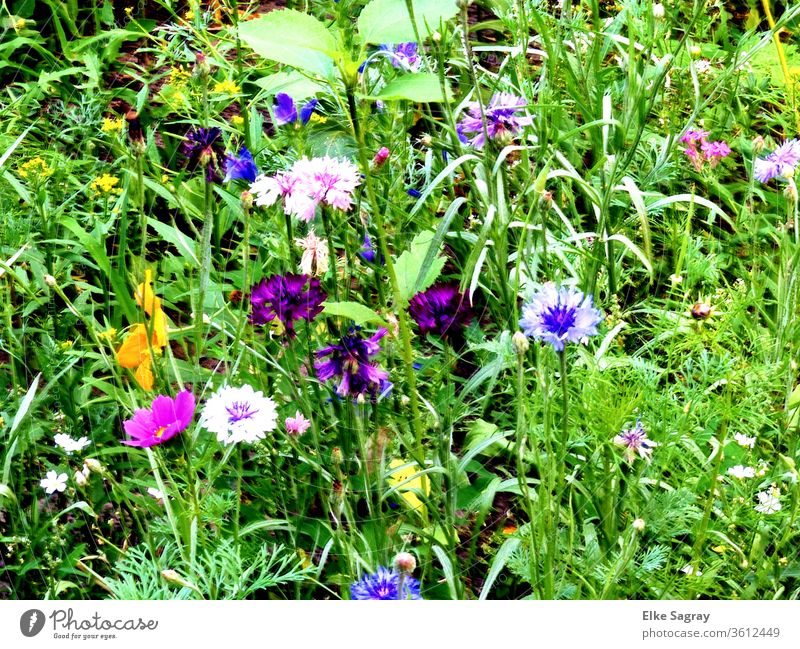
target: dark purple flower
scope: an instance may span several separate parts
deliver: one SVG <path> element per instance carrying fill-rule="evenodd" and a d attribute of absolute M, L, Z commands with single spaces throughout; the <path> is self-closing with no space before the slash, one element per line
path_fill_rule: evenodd
<path fill-rule="evenodd" d="M 296 122 L 298 118 L 298 114 L 297 107 L 293 98 L 289 95 L 285 93 L 278 93 L 275 97 L 274 113 L 276 125 L 281 126 Z M 300 109 L 300 122 L 304 125 L 308 123 L 318 103 L 318 99 L 311 99 Z"/>
<path fill-rule="evenodd" d="M 532 124 L 532 117 L 526 114 L 518 115 L 517 113 L 524 110 L 526 103 L 525 99 L 506 92 L 499 92 L 494 94 L 483 111 L 486 123 L 486 135 L 491 139 L 503 138 L 517 134 L 523 127 Z M 457 126 L 457 133 L 460 140 L 464 143 L 469 143 L 477 149 L 482 149 L 485 143 L 484 127 L 479 102 L 469 102 L 467 106 L 467 114 Z M 474 134 L 472 138 L 468 139 L 467 134 Z"/>
<path fill-rule="evenodd" d="M 252 155 L 246 147 L 241 147 L 239 151 L 239 156 L 238 158 L 231 154 L 226 154 L 225 168 L 226 174 L 224 180 L 225 183 L 235 180 L 244 180 L 251 183 L 254 182 L 258 174 L 258 170 L 253 159 Z"/>
<path fill-rule="evenodd" d="M 321 289 L 319 280 L 303 274 L 288 274 L 286 275 L 274 275 L 254 286 L 251 291 L 252 312 L 250 319 L 253 324 L 262 325 L 272 321 L 277 317 L 284 325 L 289 336 L 294 337 L 294 321 L 302 319 L 312 321 L 323 309 L 322 303 L 327 299 L 326 293 Z"/>
<path fill-rule="evenodd" d="M 219 165 L 223 155 L 223 149 L 221 139 L 221 130 L 216 127 L 209 128 L 195 127 L 186 134 L 182 147 L 182 151 L 187 160 L 187 167 L 191 172 L 200 167 L 205 169 L 207 182 L 220 182 Z"/>
<path fill-rule="evenodd" d="M 133 417 L 123 423 L 126 435 L 131 439 L 122 440 L 123 444 L 135 447 L 146 448 L 166 442 L 189 426 L 193 418 L 195 407 L 195 399 L 191 392 L 182 391 L 174 399 L 163 395 L 157 397 L 152 401 L 150 409 L 137 409 Z"/>
<path fill-rule="evenodd" d="M 363 338 L 357 327 L 341 338 L 339 343 L 330 345 L 316 352 L 317 359 L 327 358 L 327 360 L 315 363 L 317 377 L 322 381 L 338 379 L 336 393 L 342 397 L 348 396 L 355 397 L 368 394 L 376 396 L 385 392 L 390 388 L 388 373 L 369 360 L 380 352 L 381 348 L 378 342 L 388 331 L 382 328 L 369 338 Z"/>
<path fill-rule="evenodd" d="M 376 252 L 372 245 L 371 240 L 368 234 L 365 234 L 364 238 L 363 245 L 359 254 L 366 262 L 370 263 L 374 263 L 376 258 Z"/>
<path fill-rule="evenodd" d="M 423 292 L 418 293 L 411 298 L 409 306 L 409 312 L 423 334 L 434 334 L 440 337 L 445 338 L 459 335 L 464 327 L 472 321 L 474 316 L 463 295 L 459 292 L 457 282 L 435 284 Z"/>
<path fill-rule="evenodd" d="M 351 584 L 351 599 L 356 600 L 421 600 L 419 581 L 410 576 L 401 576 L 396 570 L 392 570 L 379 566 L 377 572 L 372 575 L 365 575 L 358 581 Z"/>

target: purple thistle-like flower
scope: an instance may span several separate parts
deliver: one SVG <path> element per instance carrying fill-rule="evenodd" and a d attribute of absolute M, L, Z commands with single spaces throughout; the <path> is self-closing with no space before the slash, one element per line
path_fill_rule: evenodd
<path fill-rule="evenodd" d="M 435 284 L 423 292 L 418 293 L 411 298 L 409 305 L 409 312 L 423 334 L 434 334 L 444 338 L 459 335 L 464 327 L 468 325 L 473 319 L 473 314 L 463 295 L 459 292 L 457 282 Z"/>
<path fill-rule="evenodd" d="M 295 123 L 298 119 L 297 105 L 292 97 L 286 93 L 278 93 L 275 97 L 276 102 L 273 108 L 276 125 L 281 126 L 292 123 Z M 303 105 L 299 115 L 301 124 L 306 125 L 311 117 L 318 103 L 318 99 L 312 99 Z"/>
<path fill-rule="evenodd" d="M 193 418 L 195 407 L 195 400 L 193 394 L 187 391 L 182 391 L 174 399 L 161 394 L 152 401 L 150 409 L 137 409 L 132 418 L 124 422 L 123 426 L 126 434 L 130 439 L 122 440 L 122 444 L 142 448 L 146 448 L 164 443 L 187 428 L 190 424 Z"/>
<path fill-rule="evenodd" d="M 518 115 L 517 113 L 523 110 L 527 104 L 524 98 L 509 93 L 499 92 L 492 96 L 489 103 L 484 109 L 484 113 L 486 121 L 486 133 L 491 140 L 519 133 L 522 128 L 532 123 L 532 117 L 526 114 Z M 477 149 L 482 149 L 485 144 L 484 130 L 479 102 L 469 102 L 467 106 L 467 114 L 457 126 L 457 133 L 462 142 L 469 143 Z M 468 138 L 468 134 L 475 134 L 472 138 Z"/>
<path fill-rule="evenodd" d="M 547 282 L 533 297 L 531 301 L 524 306 L 519 324 L 524 334 L 551 344 L 556 351 L 563 351 L 565 342 L 579 342 L 589 336 L 597 334 L 597 326 L 603 318 L 602 312 L 594 308 L 592 297 L 572 288 L 562 287 L 558 290 L 553 282 Z"/>
<path fill-rule="evenodd" d="M 380 352 L 381 348 L 378 342 L 388 331 L 381 327 L 371 338 L 364 339 L 358 329 L 354 328 L 340 339 L 340 343 L 329 345 L 317 351 L 316 355 L 318 359 L 327 358 L 327 360 L 315 363 L 316 376 L 322 381 L 338 379 L 336 393 L 342 397 L 348 396 L 357 397 L 368 393 L 373 396 L 387 391 L 389 375 L 369 359 Z"/>
<path fill-rule="evenodd" d="M 419 581 L 409 576 L 403 576 L 401 586 L 401 576 L 396 570 L 392 570 L 379 566 L 376 573 L 371 575 L 365 575 L 358 581 L 351 584 L 351 599 L 356 600 L 421 600 Z"/>
<path fill-rule="evenodd" d="M 756 159 L 754 169 L 754 177 L 760 182 L 765 183 L 774 178 L 782 176 L 792 175 L 800 160 L 800 142 L 796 139 L 786 141 L 775 150 L 764 158 L 760 158 Z"/>
<path fill-rule="evenodd" d="M 192 171 L 200 167 L 205 169 L 207 183 L 220 182 L 219 164 L 224 154 L 221 139 L 221 130 L 217 127 L 207 128 L 195 127 L 186 134 L 182 147 L 182 151 L 187 160 L 187 168 Z"/>
<path fill-rule="evenodd" d="M 652 451 L 658 444 L 647 438 L 647 433 L 641 423 L 641 419 L 637 419 L 635 427 L 631 429 L 624 429 L 614 439 L 615 444 L 625 447 L 625 457 L 628 462 L 632 462 L 637 454 L 642 458 L 649 461 Z"/>
<path fill-rule="evenodd" d="M 254 161 L 252 155 L 246 147 L 241 147 L 239 151 L 239 158 L 231 154 L 226 154 L 225 168 L 226 174 L 224 178 L 224 182 L 229 182 L 233 180 L 243 180 L 251 183 L 254 182 L 258 174 L 258 170 Z"/>
<path fill-rule="evenodd" d="M 251 289 L 251 298 L 252 312 L 250 319 L 253 324 L 262 325 L 272 321 L 277 317 L 284 325 L 289 336 L 294 337 L 294 321 L 302 319 L 312 321 L 323 309 L 322 303 L 327 299 L 326 293 L 321 289 L 319 280 L 306 275 L 289 274 L 285 275 L 274 275 L 262 281 Z"/>

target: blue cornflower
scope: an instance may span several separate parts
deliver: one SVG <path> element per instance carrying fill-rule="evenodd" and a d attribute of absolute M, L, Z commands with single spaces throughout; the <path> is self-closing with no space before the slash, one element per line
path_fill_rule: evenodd
<path fill-rule="evenodd" d="M 351 599 L 356 600 L 395 600 L 402 599 L 421 600 L 419 581 L 409 576 L 403 576 L 401 586 L 401 575 L 396 571 L 379 566 L 376 573 L 372 575 L 365 575 L 358 581 L 351 584 Z"/>
<path fill-rule="evenodd" d="M 297 107 L 293 98 L 289 95 L 285 93 L 278 93 L 275 97 L 274 113 L 276 125 L 280 126 L 296 122 L 298 119 L 298 114 Z M 304 125 L 308 123 L 318 103 L 318 99 L 311 99 L 302 106 L 299 116 L 300 123 Z"/>
<path fill-rule="evenodd" d="M 182 152 L 187 161 L 187 168 L 191 171 L 201 168 L 205 169 L 206 182 L 213 183 L 219 182 L 221 178 L 218 172 L 218 164 L 222 154 L 222 133 L 220 128 L 216 127 L 209 128 L 193 127 L 186 135 L 182 147 Z"/>
<path fill-rule="evenodd" d="M 597 326 L 603 318 L 603 313 L 593 307 L 592 297 L 572 288 L 562 287 L 558 290 L 553 282 L 547 282 L 523 308 L 522 317 L 519 322 L 524 334 L 551 344 L 556 351 L 563 351 L 565 342 L 579 342 L 589 336 L 597 334 Z"/>
<path fill-rule="evenodd" d="M 233 180 L 244 180 L 251 183 L 254 182 L 258 174 L 258 170 L 253 159 L 252 155 L 246 147 L 241 147 L 239 151 L 239 156 L 238 158 L 232 154 L 226 152 L 225 168 L 226 174 L 224 178 L 224 182 L 229 182 Z"/>
<path fill-rule="evenodd" d="M 370 238 L 368 234 L 365 234 L 362 247 L 359 254 L 364 261 L 371 264 L 375 262 L 377 256 L 377 252 L 373 246 Z"/>
<path fill-rule="evenodd" d="M 314 364 L 318 380 L 325 381 L 338 378 L 336 392 L 340 397 L 350 396 L 355 398 L 368 394 L 376 398 L 391 389 L 388 372 L 379 368 L 370 358 L 382 351 L 378 341 L 387 334 L 387 329 L 379 328 L 374 335 L 366 339 L 362 337 L 358 328 L 353 328 L 347 334 L 343 335 L 338 343 L 329 345 L 317 351 L 315 356 L 319 359 L 328 358 Z"/>
<path fill-rule="evenodd" d="M 754 175 L 757 180 L 763 183 L 769 182 L 772 178 L 780 177 L 791 178 L 795 169 L 800 162 L 800 142 L 796 139 L 786 141 L 775 150 L 764 158 L 759 158 L 755 160 Z"/>

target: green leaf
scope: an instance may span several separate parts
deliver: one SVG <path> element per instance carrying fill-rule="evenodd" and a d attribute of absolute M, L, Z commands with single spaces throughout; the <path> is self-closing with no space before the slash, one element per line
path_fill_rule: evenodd
<path fill-rule="evenodd" d="M 256 19 L 244 22 L 239 25 L 239 36 L 243 42 L 264 58 L 275 61 L 328 78 L 332 76 L 335 58 L 339 56 L 336 40 L 326 26 L 311 15 L 289 9 L 271 12 Z"/>
<path fill-rule="evenodd" d="M 327 301 L 323 303 L 324 308 L 323 312 L 329 315 L 345 317 L 351 320 L 357 325 L 361 325 L 372 322 L 387 326 L 385 321 L 377 312 L 364 305 L 353 301 L 335 302 Z"/>
<path fill-rule="evenodd" d="M 442 102 L 451 100 L 449 89 L 445 98 L 442 92 L 442 88 L 436 75 L 429 73 L 405 74 L 390 82 L 376 95 L 370 96 L 369 99 L 386 101 L 399 100 L 407 100 L 415 102 Z"/>
<path fill-rule="evenodd" d="M 161 222 L 155 219 L 147 217 L 148 225 L 154 229 L 164 240 L 172 244 L 176 247 L 182 258 L 196 268 L 199 264 L 196 252 L 196 245 L 194 241 L 178 230 L 170 225 Z"/>
<path fill-rule="evenodd" d="M 255 81 L 256 85 L 262 88 L 268 95 L 273 96 L 282 92 L 288 94 L 296 101 L 301 101 L 318 93 L 325 90 L 325 86 L 294 70 L 288 70 L 275 73 L 261 78 Z"/>
<path fill-rule="evenodd" d="M 393 44 L 418 40 L 408 11 L 406 0 L 372 0 L 362 11 L 357 22 L 359 34 L 363 42 L 377 44 Z M 455 0 L 413 0 L 414 15 L 419 37 L 424 39 L 439 28 L 440 22 L 448 20 L 458 13 L 458 7 Z"/>
<path fill-rule="evenodd" d="M 401 297 L 405 305 L 413 295 L 426 289 L 434 283 L 443 269 L 446 259 L 437 253 L 430 264 L 424 277 L 420 277 L 420 270 L 426 260 L 427 253 L 431 245 L 435 245 L 435 233 L 431 231 L 423 231 L 414 238 L 409 249 L 401 254 L 395 261 L 395 269 Z"/>

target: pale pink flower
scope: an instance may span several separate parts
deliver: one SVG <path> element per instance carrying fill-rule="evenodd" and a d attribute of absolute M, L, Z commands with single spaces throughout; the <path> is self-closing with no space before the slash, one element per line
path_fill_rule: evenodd
<path fill-rule="evenodd" d="M 287 417 L 284 423 L 287 434 L 293 437 L 298 437 L 308 430 L 312 422 L 306 418 L 299 410 L 297 410 L 294 417 Z"/>
<path fill-rule="evenodd" d="M 296 244 L 304 250 L 300 262 L 300 269 L 302 273 L 310 276 L 314 275 L 321 276 L 325 274 L 329 267 L 329 251 L 327 245 L 326 240 L 317 236 L 314 230 L 310 230 L 308 234 L 305 238 L 297 239 Z"/>

